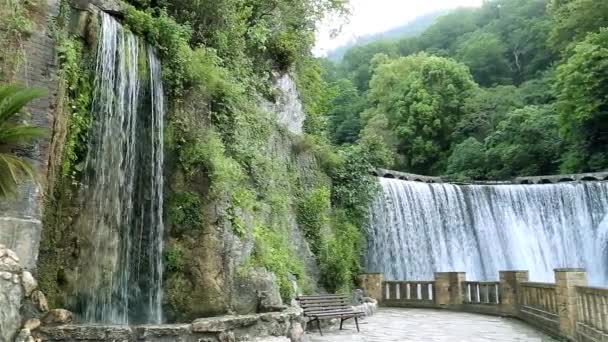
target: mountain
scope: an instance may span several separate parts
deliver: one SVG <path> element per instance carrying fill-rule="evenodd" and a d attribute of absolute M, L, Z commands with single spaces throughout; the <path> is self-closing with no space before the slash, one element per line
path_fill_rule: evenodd
<path fill-rule="evenodd" d="M 412 21 L 387 31 L 371 35 L 367 35 L 359 37 L 354 41 L 342 46 L 328 52 L 327 58 L 335 62 L 337 62 L 341 60 L 346 52 L 354 46 L 366 44 L 374 41 L 381 40 L 398 39 L 417 35 L 423 32 L 435 22 L 437 18 L 449 12 L 448 10 L 441 10 L 418 17 Z"/>

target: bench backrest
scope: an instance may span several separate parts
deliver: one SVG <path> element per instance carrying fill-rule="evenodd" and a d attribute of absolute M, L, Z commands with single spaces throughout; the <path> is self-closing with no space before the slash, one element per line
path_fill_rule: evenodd
<path fill-rule="evenodd" d="M 351 310 L 350 300 L 349 296 L 343 295 L 315 295 L 311 296 L 301 296 L 297 298 L 300 305 L 303 309 L 305 314 L 310 313 L 335 312 L 340 311 L 344 311 Z"/>

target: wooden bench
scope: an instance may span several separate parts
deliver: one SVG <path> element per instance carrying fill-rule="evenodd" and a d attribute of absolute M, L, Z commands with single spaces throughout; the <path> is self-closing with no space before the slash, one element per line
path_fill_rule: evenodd
<path fill-rule="evenodd" d="M 331 294 L 327 295 L 300 296 L 297 299 L 304 312 L 304 316 L 310 318 L 309 322 L 317 321 L 317 326 L 320 334 L 323 335 L 320 324 L 320 320 L 338 318 L 340 319 L 340 330 L 342 330 L 344 321 L 354 318 L 358 333 L 359 331 L 358 318 L 364 316 L 364 312 L 355 311 L 350 304 L 350 300 L 349 296 L 343 295 L 336 295 Z"/>

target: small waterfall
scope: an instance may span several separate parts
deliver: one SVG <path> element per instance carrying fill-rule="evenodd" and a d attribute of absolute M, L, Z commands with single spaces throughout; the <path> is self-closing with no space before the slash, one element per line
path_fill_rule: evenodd
<path fill-rule="evenodd" d="M 88 322 L 121 324 L 138 323 L 161 323 L 163 224 L 163 141 L 164 99 L 160 62 L 153 49 L 140 41 L 110 16 L 102 12 L 97 57 L 93 107 L 94 122 L 90 135 L 89 151 L 87 156 L 82 190 L 80 196 L 83 208 L 77 225 L 82 235 L 80 265 L 77 276 L 74 300 L 82 319 Z"/>
<path fill-rule="evenodd" d="M 460 186 L 448 184 L 429 184 L 380 178 L 383 194 L 373 203 L 368 243 L 367 268 L 368 272 L 382 272 L 388 280 L 432 280 L 434 272 L 451 271 L 466 271 L 469 280 L 497 280 L 499 270 L 529 270 L 531 280 L 554 282 L 553 269 L 563 267 L 582 267 L 587 269 L 590 283 L 598 285 L 608 285 L 608 182 L 563 183 L 552 185 L 532 185 Z"/>

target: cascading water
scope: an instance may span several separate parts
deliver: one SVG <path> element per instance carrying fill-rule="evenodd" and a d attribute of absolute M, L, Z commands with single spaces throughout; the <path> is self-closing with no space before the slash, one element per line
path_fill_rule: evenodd
<path fill-rule="evenodd" d="M 107 14 L 103 13 L 96 60 L 96 75 L 92 108 L 94 122 L 90 134 L 89 150 L 86 161 L 81 199 L 83 208 L 77 225 L 82 233 L 81 264 L 78 271 L 73 305 L 78 309 L 82 319 L 88 322 L 121 324 L 138 323 L 161 323 L 163 224 L 163 137 L 164 99 L 160 61 L 152 48 L 145 45 Z"/>
<path fill-rule="evenodd" d="M 529 270 L 531 280 L 554 282 L 553 269 L 563 267 L 582 267 L 588 270 L 590 284 L 608 285 L 608 182 L 563 183 L 552 185 L 473 185 L 429 184 L 381 178 L 382 194 L 374 203 L 371 212 L 371 223 L 368 238 L 367 271 L 384 273 L 387 280 L 430 280 L 435 272 L 465 271 L 469 280 L 497 280 L 499 270 Z"/>

